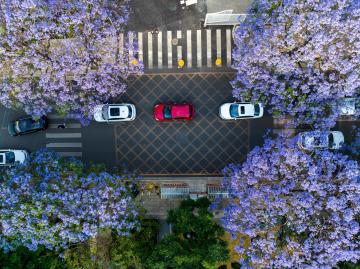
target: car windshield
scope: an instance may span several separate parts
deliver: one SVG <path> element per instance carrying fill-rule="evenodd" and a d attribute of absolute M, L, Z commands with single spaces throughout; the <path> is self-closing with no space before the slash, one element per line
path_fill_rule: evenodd
<path fill-rule="evenodd" d="M 166 119 L 170 119 L 172 118 L 171 113 L 171 107 L 169 106 L 164 106 L 163 112 L 165 120 Z"/>
<path fill-rule="evenodd" d="M 256 115 L 254 116 L 259 116 L 260 112 L 260 108 L 259 104 L 255 104 L 254 106 L 255 110 L 254 114 Z"/>
<path fill-rule="evenodd" d="M 34 121 L 33 119 L 29 118 L 27 119 L 19 120 L 15 122 L 15 128 L 16 132 L 20 133 L 21 132 L 25 132 L 31 130 L 40 126 L 40 122 L 38 121 Z"/>
<path fill-rule="evenodd" d="M 238 108 L 240 106 L 237 104 L 231 104 L 230 107 L 230 116 L 234 118 L 241 116 L 239 114 Z"/>
<path fill-rule="evenodd" d="M 6 152 L 4 153 L 0 153 L 0 164 L 5 164 L 9 163 L 10 164 L 15 162 L 15 154 L 12 152 Z"/>
<path fill-rule="evenodd" d="M 106 104 L 104 107 L 103 105 L 102 112 L 102 116 L 104 120 L 108 120 L 109 118 L 108 111 L 108 107 Z"/>
<path fill-rule="evenodd" d="M 332 133 L 330 133 L 328 137 L 329 145 L 329 147 L 332 147 L 334 143 L 334 138 Z"/>
<path fill-rule="evenodd" d="M 128 113 L 128 118 L 131 118 L 132 116 L 132 107 L 129 105 L 127 106 L 129 110 Z"/>

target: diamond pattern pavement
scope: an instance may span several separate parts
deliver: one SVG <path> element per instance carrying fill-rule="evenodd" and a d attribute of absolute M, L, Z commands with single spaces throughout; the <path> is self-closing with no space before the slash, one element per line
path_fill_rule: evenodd
<path fill-rule="evenodd" d="M 131 170 L 135 170 L 144 175 L 163 175 L 167 174 L 190 175 L 219 175 L 226 164 L 243 160 L 249 150 L 249 135 L 250 129 L 248 120 L 230 121 L 223 121 L 218 116 L 218 108 L 222 103 L 233 101 L 231 94 L 231 86 L 228 81 L 233 77 L 235 73 L 229 73 L 169 74 L 149 74 L 135 78 L 130 82 L 128 91 L 117 102 L 133 102 L 137 109 L 137 117 L 134 122 L 115 124 L 116 157 L 117 165 L 124 165 Z M 155 104 L 161 102 L 185 102 L 183 101 L 194 103 L 196 111 L 194 121 L 184 122 L 159 123 L 154 120 L 152 110 Z"/>

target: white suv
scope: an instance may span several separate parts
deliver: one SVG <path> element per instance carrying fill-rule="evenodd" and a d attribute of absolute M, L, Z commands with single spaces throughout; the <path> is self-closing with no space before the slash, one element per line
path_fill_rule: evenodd
<path fill-rule="evenodd" d="M 20 150 L 6 149 L 8 150 L 3 149 L 5 150 L 0 150 L 0 166 L 10 166 L 24 163 L 26 159 L 27 159 L 29 155 L 27 151 L 25 150 Z"/>
<path fill-rule="evenodd" d="M 135 119 L 136 115 L 136 109 L 134 105 L 132 104 L 105 104 L 101 105 L 97 105 L 94 110 L 94 117 L 95 121 L 100 122 L 111 122 L 128 121 L 132 121 Z"/>
<path fill-rule="evenodd" d="M 262 104 L 260 103 L 252 104 L 254 103 L 245 103 L 236 102 L 232 103 L 225 103 L 220 106 L 219 111 L 219 115 L 221 119 L 227 120 L 248 119 L 261 118 L 263 115 L 264 110 Z"/>

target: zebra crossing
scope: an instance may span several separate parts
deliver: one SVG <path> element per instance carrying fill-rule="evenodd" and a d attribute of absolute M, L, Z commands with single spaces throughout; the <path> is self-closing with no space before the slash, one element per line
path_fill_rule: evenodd
<path fill-rule="evenodd" d="M 130 55 L 136 55 L 135 57 L 144 64 L 145 69 L 169 69 L 182 67 L 186 68 L 217 67 L 231 67 L 231 51 L 233 46 L 232 33 L 232 28 L 220 28 L 218 29 L 180 30 L 176 31 L 166 31 L 138 32 L 128 36 L 130 46 L 136 41 L 138 50 L 137 52 L 129 51 Z M 121 40 L 124 40 L 124 35 L 122 34 Z M 181 62 L 183 66 L 178 65 Z"/>
<path fill-rule="evenodd" d="M 82 135 L 81 124 L 76 122 L 66 122 L 66 128 L 62 129 L 57 127 L 61 124 L 63 124 L 63 120 L 62 117 L 55 115 L 49 115 L 48 118 L 51 121 L 45 134 L 46 148 L 48 148 L 59 153 L 62 157 L 82 157 L 82 140 L 81 142 Z"/>

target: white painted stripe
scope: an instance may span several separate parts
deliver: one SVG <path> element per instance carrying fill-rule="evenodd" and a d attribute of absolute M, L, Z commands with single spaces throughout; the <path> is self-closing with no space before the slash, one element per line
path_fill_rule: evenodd
<path fill-rule="evenodd" d="M 216 32 L 216 38 L 217 54 L 217 58 L 221 58 L 221 29 L 217 29 Z"/>
<path fill-rule="evenodd" d="M 177 46 L 177 60 L 183 59 L 182 58 L 182 46 Z M 182 32 L 181 31 L 177 31 L 177 38 L 178 40 L 181 39 L 182 35 Z"/>
<path fill-rule="evenodd" d="M 46 138 L 81 138 L 81 133 L 46 133 Z"/>
<path fill-rule="evenodd" d="M 153 42 L 152 38 L 153 36 L 151 32 L 148 32 L 148 66 L 151 70 L 153 67 Z"/>
<path fill-rule="evenodd" d="M 138 49 L 139 61 L 143 62 L 143 34 L 144 33 L 140 32 L 138 34 Z"/>
<path fill-rule="evenodd" d="M 163 66 L 162 48 L 162 34 L 161 30 L 158 34 L 158 53 L 157 57 L 158 61 L 158 68 L 162 68 Z"/>
<path fill-rule="evenodd" d="M 59 156 L 66 157 L 82 157 L 82 152 L 59 152 L 57 153 L 61 155 Z"/>
<path fill-rule="evenodd" d="M 212 55 L 211 50 L 211 30 L 207 29 L 206 31 L 207 39 L 207 66 L 210 67 L 212 66 L 211 59 L 211 53 Z"/>
<path fill-rule="evenodd" d="M 134 38 L 133 33 L 129 32 L 128 34 L 129 42 L 129 58 L 130 60 L 133 59 L 133 48 Z"/>
<path fill-rule="evenodd" d="M 71 128 L 71 129 L 76 128 L 81 128 L 81 124 L 77 123 L 66 123 L 66 129 Z M 57 129 L 59 124 L 50 124 L 49 123 L 48 128 L 53 129 Z"/>
<path fill-rule="evenodd" d="M 226 45 L 227 61 L 227 66 L 231 66 L 231 29 L 226 29 Z"/>
<path fill-rule="evenodd" d="M 186 50 L 187 56 L 187 65 L 188 67 L 192 67 L 192 51 L 191 34 L 191 30 L 187 30 L 187 52 Z"/>
<path fill-rule="evenodd" d="M 79 115 L 75 114 L 69 114 L 66 116 L 65 117 L 60 115 L 54 114 L 51 114 L 47 115 L 47 118 L 50 119 L 58 119 L 71 118 L 75 118 Z"/>
<path fill-rule="evenodd" d="M 73 148 L 78 147 L 82 147 L 82 143 L 80 142 L 78 143 L 50 143 L 46 144 L 46 147 L 51 148 L 55 148 L 68 147 L 72 147 L 70 148 L 75 147 Z"/>
<path fill-rule="evenodd" d="M 120 33 L 119 38 L 119 53 L 122 54 L 124 53 L 124 34 L 122 33 Z"/>
<path fill-rule="evenodd" d="M 167 31 L 167 42 L 168 58 L 168 68 L 171 68 L 172 66 L 172 42 L 171 44 L 172 38 L 172 31 Z"/>
<path fill-rule="evenodd" d="M 197 67 L 201 67 L 202 63 L 202 51 L 201 48 L 202 50 L 201 42 L 202 44 L 201 35 L 201 30 L 197 30 Z"/>

